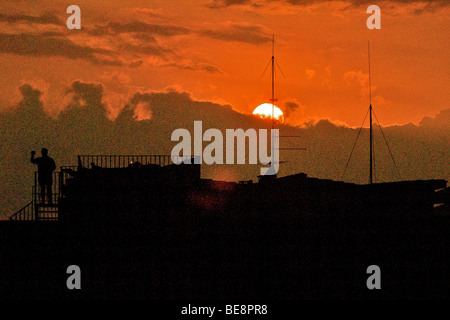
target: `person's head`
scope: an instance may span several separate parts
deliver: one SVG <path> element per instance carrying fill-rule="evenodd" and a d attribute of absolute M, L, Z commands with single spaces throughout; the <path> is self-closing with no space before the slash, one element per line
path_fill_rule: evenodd
<path fill-rule="evenodd" d="M 48 149 L 46 148 L 42 148 L 41 151 L 42 156 L 47 156 L 48 154 Z"/>

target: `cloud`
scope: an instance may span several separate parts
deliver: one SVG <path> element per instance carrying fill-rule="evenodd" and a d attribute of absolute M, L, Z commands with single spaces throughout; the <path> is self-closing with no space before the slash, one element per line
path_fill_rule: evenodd
<path fill-rule="evenodd" d="M 347 8 L 352 8 L 364 6 L 368 6 L 372 4 L 365 0 L 237 0 L 239 1 L 231 0 L 214 0 L 206 5 L 206 6 L 212 9 L 217 9 L 234 6 L 246 6 L 254 8 L 263 8 L 268 5 L 273 3 L 278 4 L 284 4 L 301 7 L 305 7 L 325 3 L 332 3 L 334 2 L 347 4 Z M 430 1 L 416 0 L 379 0 L 377 4 L 381 5 L 385 3 L 409 7 L 412 7 L 412 13 L 417 14 L 428 12 L 434 12 L 445 7 L 450 6 L 450 2 L 447 0 L 434 0 Z"/>
<path fill-rule="evenodd" d="M 433 117 L 428 117 L 430 116 L 425 117 L 421 120 L 419 124 L 422 126 L 427 127 L 435 127 L 450 128 L 450 108 L 441 111 L 436 115 Z"/>
<path fill-rule="evenodd" d="M 123 43 L 119 45 L 119 48 L 124 50 L 128 52 L 132 52 L 142 54 L 146 56 L 153 56 L 164 57 L 168 54 L 172 54 L 174 52 L 173 51 L 169 49 L 163 48 L 157 45 L 148 44 L 143 46 L 130 44 L 128 43 Z"/>
<path fill-rule="evenodd" d="M 116 49 L 123 53 L 133 54 L 138 59 L 127 64 L 130 67 L 139 67 L 146 61 L 154 66 L 163 67 L 174 67 L 181 70 L 200 71 L 217 74 L 224 73 L 216 66 L 206 62 L 193 62 L 180 56 L 175 50 L 158 45 L 158 37 L 171 37 L 189 34 L 195 32 L 187 28 L 181 26 L 157 24 L 149 24 L 137 21 L 127 23 L 112 22 L 102 26 L 97 26 L 93 29 L 87 32 L 91 35 L 110 38 L 110 42 L 118 48 Z M 256 34 L 258 30 L 250 27 L 242 27 L 241 31 L 237 25 L 234 35 L 242 41 L 255 42 L 261 41 Z M 219 35 L 201 31 L 197 34 L 221 37 Z M 118 41 L 116 37 L 120 37 Z"/>
<path fill-rule="evenodd" d="M 85 83 L 81 81 L 76 81 L 72 83 L 71 88 L 67 90 L 67 93 L 72 93 L 73 95 L 72 102 L 71 106 L 78 107 L 95 108 L 103 112 L 105 110 L 102 102 L 103 94 L 103 84 Z"/>
<path fill-rule="evenodd" d="M 213 0 L 212 2 L 206 5 L 207 7 L 216 9 L 217 8 L 230 7 L 228 6 L 245 5 L 254 3 L 250 0 Z"/>
<path fill-rule="evenodd" d="M 19 89 L 22 96 L 22 100 L 18 104 L 19 109 L 22 113 L 33 114 L 39 114 L 40 116 L 44 115 L 43 105 L 40 99 L 41 97 L 41 92 L 35 89 L 31 86 L 27 84 L 23 84 Z M 21 115 L 24 116 L 24 114 Z"/>
<path fill-rule="evenodd" d="M 303 123 L 299 125 L 299 127 L 304 128 L 309 128 L 320 129 L 326 131 L 334 130 L 338 128 L 343 128 L 350 129 L 350 127 L 344 122 L 337 120 L 333 120 L 329 118 L 309 117 L 311 118 L 305 119 Z"/>
<path fill-rule="evenodd" d="M 432 13 L 441 9 L 445 7 L 450 6 L 450 2 L 448 1 L 430 1 L 425 3 L 421 2 L 422 6 L 414 9 L 413 13 L 417 15 L 428 12 Z"/>
<path fill-rule="evenodd" d="M 160 66 L 169 67 L 174 67 L 181 70 L 200 71 L 202 71 L 213 74 L 223 74 L 223 73 L 220 68 L 214 65 L 207 63 L 202 62 L 198 63 L 195 63 L 189 60 L 184 59 L 184 60 L 179 61 L 175 62 L 171 62 L 159 64 Z"/>
<path fill-rule="evenodd" d="M 127 61 L 117 58 L 117 51 L 113 51 L 108 49 L 96 48 L 77 44 L 60 33 L 54 32 L 45 32 L 38 34 L 31 33 L 11 34 L 0 33 L 0 53 L 7 53 L 25 56 L 48 57 L 63 57 L 74 60 L 78 59 L 87 61 L 95 65 L 139 67 L 143 64 L 143 59 L 134 57 L 131 61 Z M 135 45 L 125 42 L 117 43 L 117 50 L 127 53 L 131 53 L 146 56 L 154 56 L 163 57 L 168 54 L 172 54 L 172 51 L 153 44 L 142 46 Z"/>
<path fill-rule="evenodd" d="M 46 13 L 45 13 L 40 16 L 20 15 L 11 15 L 1 14 L 0 12 L 0 22 L 14 23 L 21 22 L 26 22 L 40 24 L 45 24 L 64 25 L 64 21 L 63 23 L 57 16 L 50 12 Z"/>
<path fill-rule="evenodd" d="M 173 50 L 159 46 L 156 37 L 168 37 L 189 34 L 190 30 L 181 26 L 162 24 L 150 24 L 138 21 L 124 22 L 111 22 L 104 25 L 97 25 L 93 27 L 86 25 L 78 32 L 66 32 L 65 21 L 61 21 L 54 13 L 45 13 L 40 16 L 0 14 L 0 22 L 11 23 L 20 23 L 26 26 L 26 30 L 34 28 L 30 31 L 10 32 L 0 33 L 0 53 L 7 53 L 26 56 L 38 56 L 45 57 L 60 56 L 70 59 L 81 59 L 97 65 L 138 67 L 142 65 L 145 57 L 151 56 L 162 57 L 173 54 Z M 59 26 L 60 30 L 53 30 L 47 26 L 36 29 L 34 25 L 29 28 L 28 24 L 50 24 Z M 11 26 L 6 28 L 14 30 Z M 85 34 L 90 35 L 87 39 Z"/>
<path fill-rule="evenodd" d="M 261 44 L 271 40 L 262 26 L 243 24 L 229 24 L 221 29 L 193 30 L 178 25 L 160 24 L 150 24 L 138 21 L 125 22 L 110 22 L 104 25 L 97 25 L 92 28 L 85 26 L 80 32 L 73 34 L 61 31 L 46 31 L 22 33 L 0 33 L 0 52 L 25 56 L 50 57 L 58 56 L 70 59 L 78 59 L 87 61 L 95 65 L 116 66 L 124 66 L 134 68 L 142 66 L 145 61 L 149 62 L 152 57 L 156 58 L 156 66 L 165 67 L 174 67 L 181 70 L 200 71 L 216 74 L 223 74 L 220 68 L 208 62 L 193 62 L 180 56 L 177 52 L 166 46 L 162 46 L 158 44 L 159 37 L 172 37 L 195 33 L 201 36 L 226 41 L 233 41 L 254 44 Z M 53 14 L 45 14 L 38 17 L 24 15 L 8 16 L 4 15 L 0 16 L 3 20 L 13 22 L 28 22 L 53 23 L 60 22 Z"/>
<path fill-rule="evenodd" d="M 153 42 L 151 43 L 156 43 L 156 38 L 152 35 L 148 33 L 138 32 L 137 32 L 133 34 L 133 38 L 141 41 L 146 43 Z"/>
<path fill-rule="evenodd" d="M 444 0 L 422 1 L 424 0 L 380 0 L 380 3 L 386 3 L 406 5 L 417 4 L 426 4 L 426 5 L 430 4 L 441 7 L 444 7 L 449 5 L 448 1 Z M 349 3 L 354 6 L 366 6 L 370 5 L 369 1 L 361 0 L 346 0 L 342 1 L 345 2 Z M 303 2 L 328 2 L 341 1 L 339 0 L 323 0 L 319 1 L 315 0 L 286 0 L 289 2 L 295 4 L 295 3 L 300 4 Z"/>
<path fill-rule="evenodd" d="M 127 74 L 122 72 L 106 72 L 106 71 L 101 75 L 99 77 L 103 82 L 103 84 L 108 83 L 114 90 L 115 91 L 124 93 L 123 92 L 123 86 L 129 84 L 130 80 L 130 75 Z"/>
<path fill-rule="evenodd" d="M 164 17 L 164 16 L 161 11 L 161 9 L 145 8 L 132 8 L 131 11 L 132 13 L 137 14 L 143 14 L 152 17 Z"/>
<path fill-rule="evenodd" d="M 134 61 L 135 62 L 130 62 L 128 66 L 131 68 L 135 68 L 141 66 L 143 64 L 143 60 L 139 60 L 141 59 Z"/>
<path fill-rule="evenodd" d="M 104 26 L 97 26 L 89 32 L 94 35 L 118 34 L 127 33 L 133 33 L 140 34 L 141 38 L 145 34 L 153 36 L 155 35 L 168 37 L 180 35 L 185 35 L 190 33 L 190 30 L 184 27 L 180 26 L 169 25 L 155 24 L 148 24 L 143 22 L 137 21 L 126 23 L 111 22 Z"/>
<path fill-rule="evenodd" d="M 8 34 L 0 33 L 0 52 L 26 56 L 45 56 L 43 57 L 60 56 L 72 59 L 79 59 L 86 60 L 94 64 L 109 65 L 119 66 L 123 64 L 120 60 L 99 58 L 95 54 L 101 54 L 108 55 L 112 53 L 108 50 L 88 47 L 78 45 L 66 38 L 62 38 L 51 35 L 40 35 L 28 33 L 14 34 Z"/>
<path fill-rule="evenodd" d="M 218 30 L 205 30 L 197 31 L 200 35 L 214 39 L 228 41 L 232 41 L 245 43 L 256 44 L 263 44 L 271 41 L 271 36 L 264 32 L 262 27 L 258 25 L 243 25 L 233 24 L 226 29 Z"/>
<path fill-rule="evenodd" d="M 286 117 L 289 117 L 290 114 L 299 108 L 300 105 L 298 103 L 294 102 L 286 102 L 285 104 L 284 113 Z"/>
<path fill-rule="evenodd" d="M 206 63 L 197 63 L 199 64 L 191 65 L 179 65 L 181 64 L 174 65 L 178 68 L 186 70 L 198 70 L 205 71 L 209 73 L 217 73 L 222 74 L 223 72 L 217 67 L 213 65 Z"/>

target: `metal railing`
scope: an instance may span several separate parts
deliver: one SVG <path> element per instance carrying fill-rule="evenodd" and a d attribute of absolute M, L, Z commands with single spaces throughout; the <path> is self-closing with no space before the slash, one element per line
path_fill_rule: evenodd
<path fill-rule="evenodd" d="M 26 205 L 22 208 L 9 217 L 11 221 L 25 221 L 34 220 L 35 216 L 34 205 L 33 201 L 32 201 Z"/>
<path fill-rule="evenodd" d="M 62 187 L 66 182 L 66 181 L 71 175 L 69 170 L 75 170 L 77 166 L 62 166 L 59 171 L 53 171 L 52 176 L 53 180 L 51 194 L 52 205 L 49 205 L 47 195 L 44 202 L 41 196 L 41 187 L 38 182 L 38 171 L 34 172 L 34 183 L 32 189 L 32 201 L 19 210 L 14 213 L 10 216 L 10 220 L 17 221 L 44 220 L 57 220 L 58 216 L 58 200 L 64 196 L 62 192 Z"/>
<path fill-rule="evenodd" d="M 47 221 L 52 220 L 58 220 L 59 212 L 59 210 L 58 205 L 50 205 L 52 206 L 46 205 L 36 205 L 35 212 L 35 219 L 33 220 L 39 221 L 43 221 L 43 220 Z"/>
<path fill-rule="evenodd" d="M 61 166 L 59 171 L 53 171 L 52 176 L 53 180 L 51 194 L 51 204 L 48 203 L 48 196 L 45 192 L 46 199 L 42 199 L 41 192 L 41 186 L 39 185 L 38 172 L 34 172 L 34 184 L 32 188 L 32 201 L 22 208 L 10 216 L 10 220 L 20 221 L 31 220 L 58 220 L 58 200 L 64 196 L 63 189 L 67 179 L 71 177 L 72 173 L 81 168 L 91 168 L 95 167 L 108 168 L 126 168 L 137 164 L 144 165 L 154 165 L 165 166 L 174 164 L 171 155 L 80 155 L 78 158 L 78 166 Z M 184 157 L 174 157 L 176 163 L 184 162 L 189 158 L 193 164 L 195 158 L 186 156 Z"/>
<path fill-rule="evenodd" d="M 70 177 L 70 170 L 74 170 L 78 167 L 74 166 L 62 166 L 59 171 L 54 171 L 52 174 L 52 181 L 53 179 L 52 188 L 51 198 L 53 204 L 58 204 L 58 199 L 63 196 L 62 190 L 62 186 L 64 185 L 66 180 Z M 45 202 L 41 198 L 41 187 L 38 182 L 38 173 L 37 170 L 34 174 L 34 183 L 32 193 L 32 201 L 36 204 Z M 47 200 L 49 199 L 44 199 Z"/>
<path fill-rule="evenodd" d="M 103 168 L 123 168 L 128 167 L 134 164 L 139 163 L 142 165 L 154 165 L 165 166 L 173 164 L 172 160 L 171 155 L 79 155 L 78 158 L 78 165 L 87 168 L 92 168 L 92 165 L 97 166 Z M 176 161 L 183 161 L 192 157 L 177 157 Z"/>
<path fill-rule="evenodd" d="M 61 166 L 59 171 L 58 174 L 58 178 L 57 193 L 59 198 L 60 198 L 64 197 L 63 188 L 63 187 L 66 183 L 66 180 L 72 177 L 71 171 L 72 172 L 76 171 L 77 167 L 75 166 Z"/>

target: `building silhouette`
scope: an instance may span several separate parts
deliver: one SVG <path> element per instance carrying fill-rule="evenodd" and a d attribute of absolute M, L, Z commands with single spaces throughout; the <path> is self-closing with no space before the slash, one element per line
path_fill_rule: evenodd
<path fill-rule="evenodd" d="M 173 164 L 169 155 L 111 156 L 78 156 L 78 166 L 64 167 L 54 174 L 54 207 L 37 204 L 38 185 L 33 188 L 33 201 L 11 217 L 11 221 L 0 224 L 2 264 L 0 271 L 2 284 L 0 296 L 43 298 L 63 297 L 72 298 L 225 299 L 318 299 L 341 298 L 366 299 L 399 298 L 450 298 L 449 264 L 450 256 L 446 250 L 450 244 L 449 191 L 446 180 L 424 180 L 360 185 L 308 177 L 305 173 L 271 179 L 259 176 L 259 181 L 224 182 L 201 178 L 201 166 L 196 164 Z M 72 264 L 80 265 L 83 275 L 83 289 L 77 294 L 65 288 L 65 268 Z M 383 272 L 383 290 L 371 291 L 366 288 L 366 267 L 378 264 Z"/>

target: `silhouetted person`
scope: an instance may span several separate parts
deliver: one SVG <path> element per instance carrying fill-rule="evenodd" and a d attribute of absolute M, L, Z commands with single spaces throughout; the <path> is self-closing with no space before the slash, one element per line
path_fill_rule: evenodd
<path fill-rule="evenodd" d="M 31 162 L 38 165 L 38 180 L 40 188 L 41 198 L 42 203 L 45 203 L 45 192 L 51 205 L 53 203 L 52 198 L 52 192 L 53 176 L 52 174 L 56 167 L 54 160 L 48 156 L 48 151 L 46 148 L 42 148 L 41 152 L 42 156 L 34 159 L 36 152 L 31 150 Z"/>

